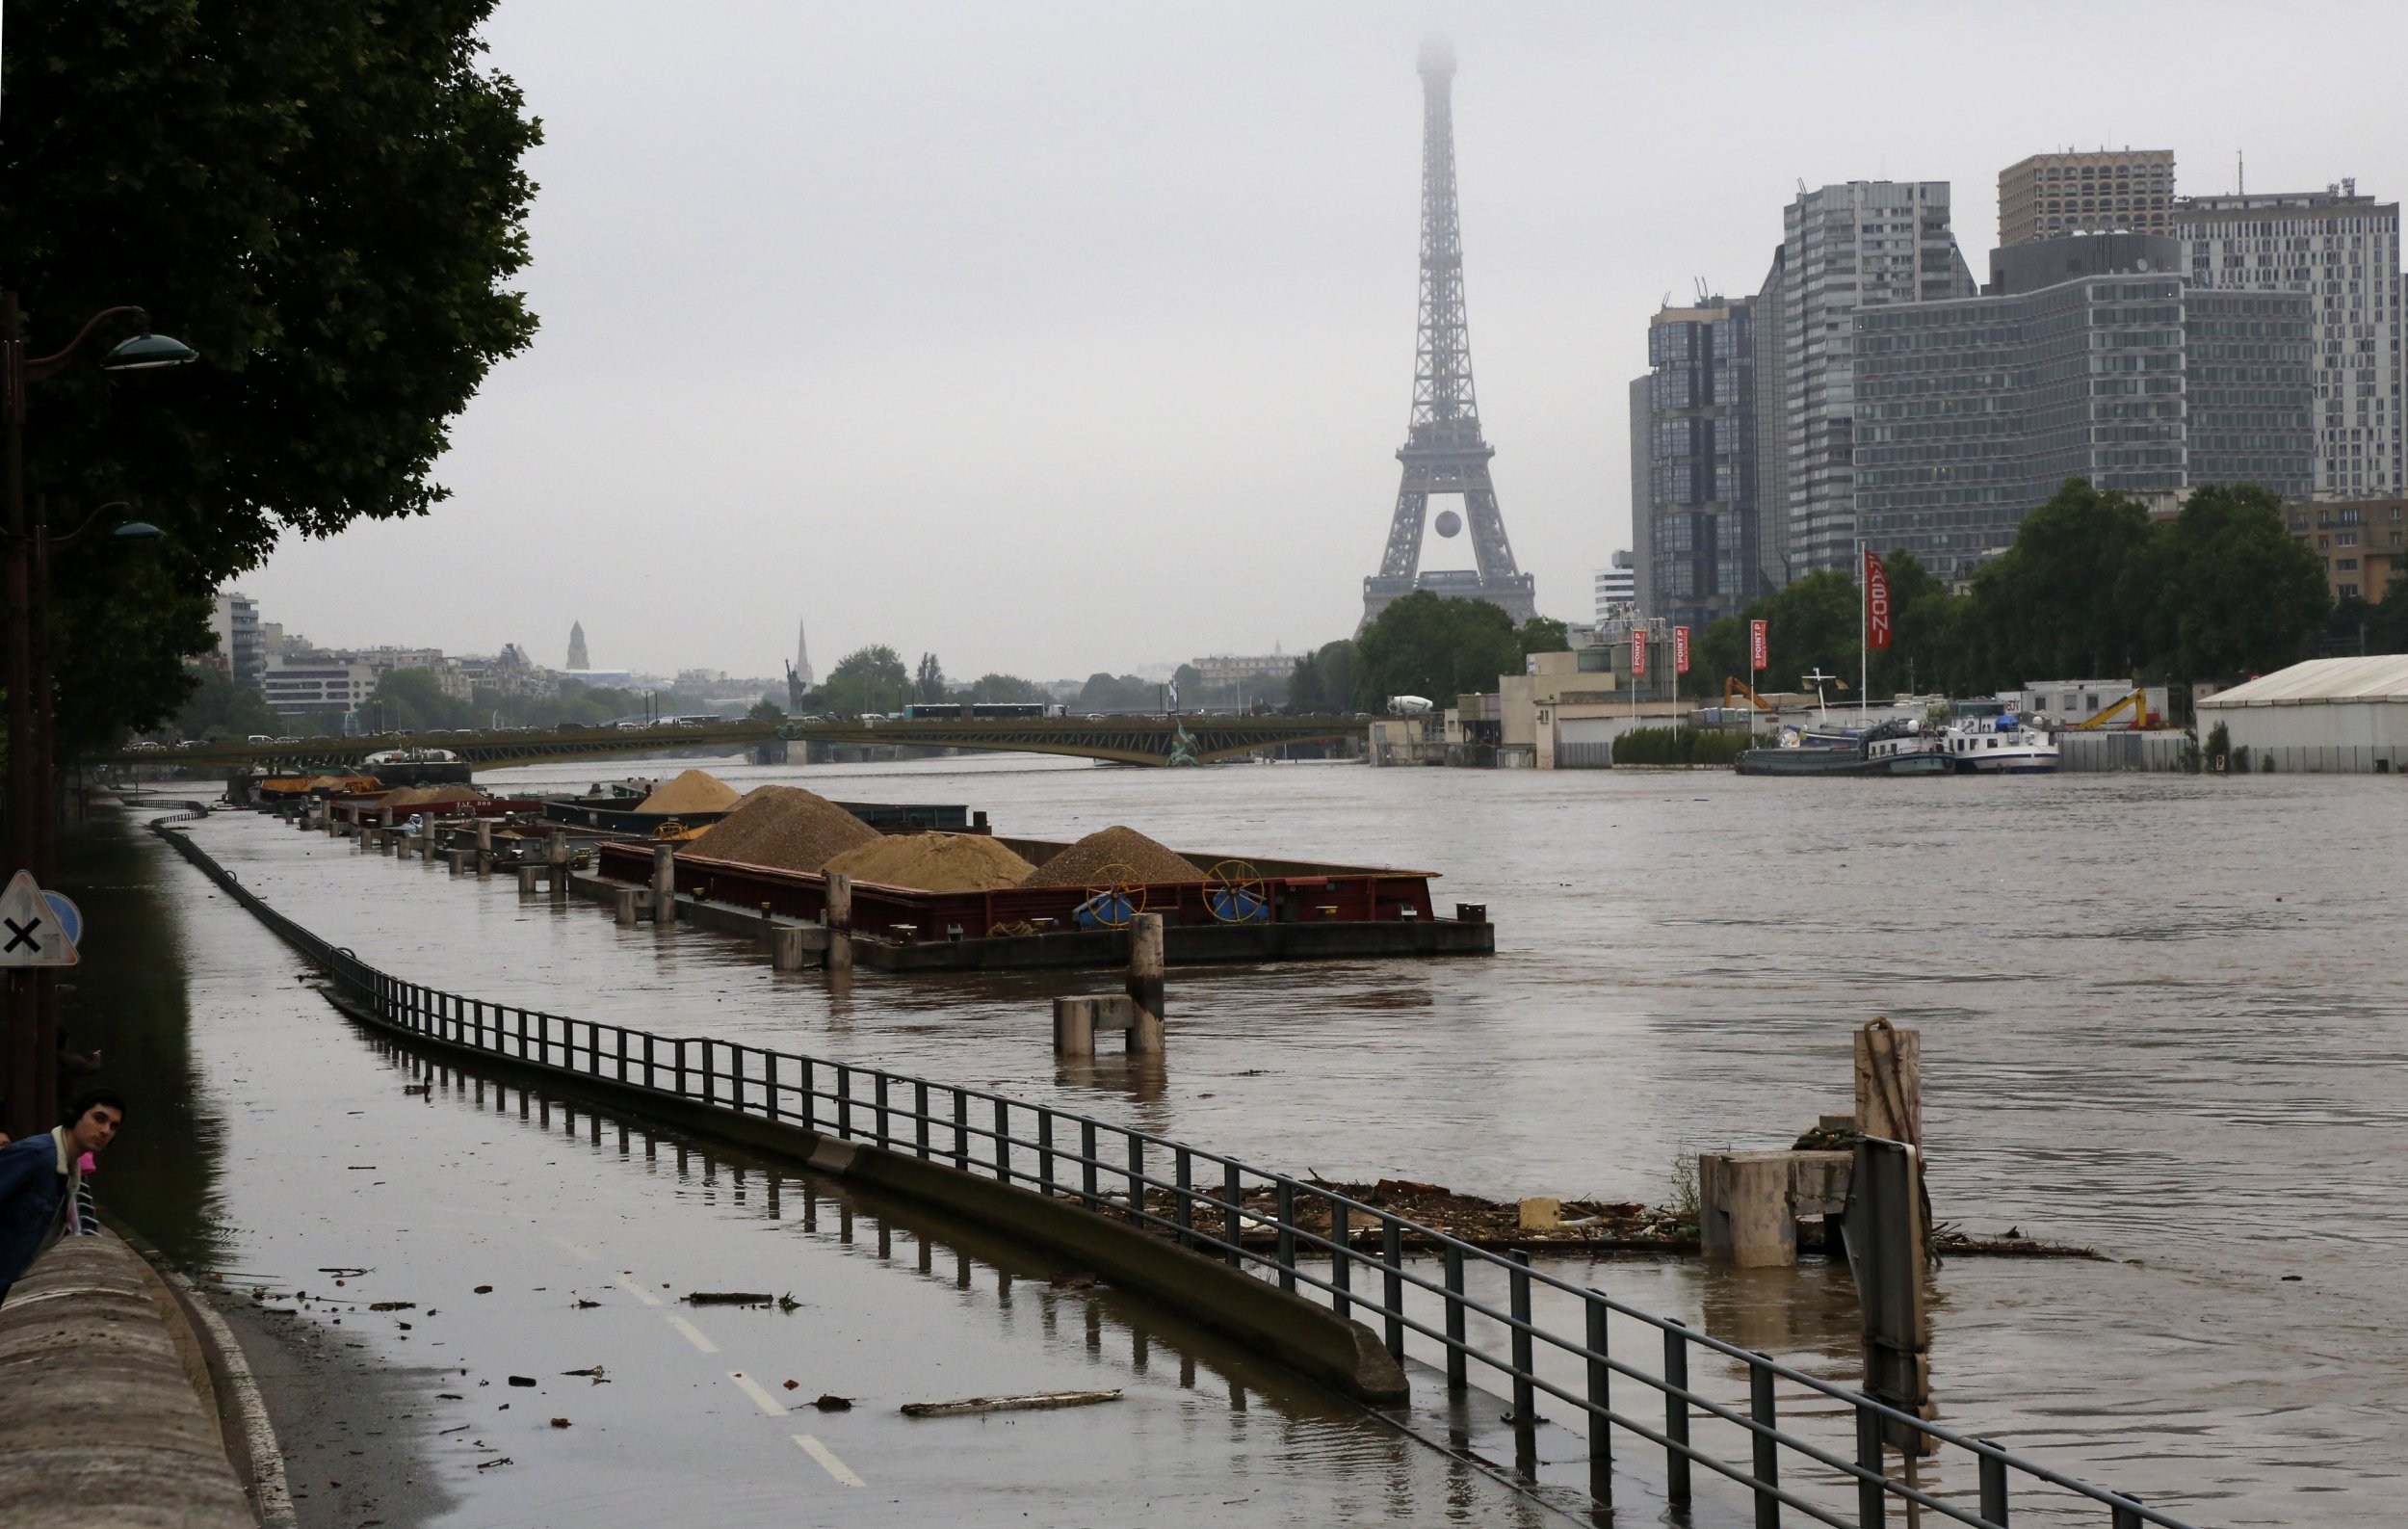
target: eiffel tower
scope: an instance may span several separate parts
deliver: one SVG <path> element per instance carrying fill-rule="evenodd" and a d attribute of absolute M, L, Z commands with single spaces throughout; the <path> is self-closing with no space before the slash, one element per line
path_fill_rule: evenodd
<path fill-rule="evenodd" d="M 1482 599 L 1502 607 L 1517 624 L 1534 616 L 1533 579 L 1519 570 L 1500 514 L 1488 465 L 1495 451 L 1482 439 L 1470 361 L 1452 129 L 1451 89 L 1455 65 L 1450 46 L 1431 42 L 1419 57 L 1425 107 L 1419 334 L 1415 387 L 1406 444 L 1398 451 L 1402 479 L 1379 572 L 1364 581 L 1364 626 L 1393 601 L 1419 588 L 1446 596 Z M 1431 495 L 1461 495 L 1464 513 L 1442 512 L 1435 526 L 1442 537 L 1453 537 L 1468 523 L 1478 570 L 1420 570 L 1426 516 Z"/>

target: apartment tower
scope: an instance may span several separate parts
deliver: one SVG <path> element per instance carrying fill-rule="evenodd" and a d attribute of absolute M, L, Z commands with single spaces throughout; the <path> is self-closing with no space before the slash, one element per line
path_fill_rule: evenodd
<path fill-rule="evenodd" d="M 1776 356 L 1760 334 L 1761 371 L 1777 364 L 1786 452 L 1783 520 L 1778 536 L 1785 563 L 1781 583 L 1812 570 L 1852 568 L 1856 537 L 1853 455 L 1852 317 L 1861 306 L 1974 297 L 1977 288 L 1952 236 L 1949 182 L 1855 181 L 1801 192 L 1785 211 L 1784 245 L 1775 267 L 1780 322 Z"/>
<path fill-rule="evenodd" d="M 2340 500 L 2397 497 L 2408 485 L 2403 477 L 2401 276 L 2398 205 L 2358 194 L 2354 180 L 2343 179 L 2321 193 L 2240 194 L 2182 198 L 2176 205 L 2174 233 L 2182 240 L 2190 286 L 2207 291 L 2306 293 L 2313 299 L 2316 432 L 2315 498 Z"/>
<path fill-rule="evenodd" d="M 2039 239 L 2079 233 L 2132 232 L 2163 235 L 2172 233 L 2174 191 L 2174 153 L 2168 149 L 2048 153 L 2028 156 L 1999 174 L 2000 246 L 2005 247 Z"/>

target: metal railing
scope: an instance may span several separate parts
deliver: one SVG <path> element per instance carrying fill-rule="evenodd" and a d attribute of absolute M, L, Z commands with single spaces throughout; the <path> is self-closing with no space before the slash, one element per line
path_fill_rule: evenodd
<path fill-rule="evenodd" d="M 1534 1475 L 1541 1421 L 1571 1427 L 1585 1444 L 1586 1489 L 1599 1505 L 1612 1502 L 1617 1435 L 1662 1456 L 1662 1492 L 1675 1509 L 1692 1504 L 1702 1472 L 1751 1502 L 1759 1529 L 1783 1524 L 1785 1512 L 1839 1529 L 1882 1529 L 1894 1509 L 1985 1529 L 2006 1529 L 2012 1509 L 2060 1521 L 2190 1529 L 2184 1521 L 2133 1498 L 2085 1484 L 1984 1439 L 1964 1436 L 1789 1365 L 1531 1266 L 1527 1252 L 1498 1253 L 1329 1188 L 1164 1137 L 1003 1094 L 824 1058 L 694 1036 L 667 1036 L 481 1000 L 401 980 L 335 947 L 265 903 L 164 819 L 161 836 L 329 977 L 338 994 L 386 1027 L 506 1061 L 818 1132 L 971 1173 L 1121 1220 L 1295 1292 L 1314 1292 L 1339 1316 L 1371 1324 L 1400 1362 L 1413 1346 L 1439 1358 L 1450 1391 L 1464 1392 L 1476 1371 L 1510 1396 L 1517 1466 Z M 1885 1439 L 1919 1437 L 1940 1463 L 1885 1460 Z M 1699 1358 L 1744 1387 L 1726 1400 L 1691 1373 Z M 1647 1368 L 1611 1336 L 1636 1325 L 1658 1366 Z"/>

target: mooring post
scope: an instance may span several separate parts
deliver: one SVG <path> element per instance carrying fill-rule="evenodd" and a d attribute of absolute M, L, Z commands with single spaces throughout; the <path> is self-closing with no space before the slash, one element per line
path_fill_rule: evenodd
<path fill-rule="evenodd" d="M 1054 999 L 1054 1049 L 1057 1056 L 1091 1059 L 1094 1053 L 1093 1033 L 1097 1002 L 1091 997 L 1059 996 Z"/>
<path fill-rule="evenodd" d="M 536 889 L 536 880 L 538 868 L 533 865 L 523 864 L 516 868 L 517 888 L 521 895 L 532 895 Z"/>
<path fill-rule="evenodd" d="M 828 931 L 826 963 L 830 971 L 850 971 L 854 963 L 851 933 L 852 916 L 852 883 L 850 876 L 842 873 L 825 873 L 824 907 L 824 918 Z"/>
<path fill-rule="evenodd" d="M 481 879 L 490 874 L 492 866 L 492 819 L 481 816 L 476 819 L 477 874 Z"/>
<path fill-rule="evenodd" d="M 1130 1055 L 1160 1054 L 1164 1049 L 1164 1002 L 1165 929 L 1163 915 L 1154 911 L 1136 914 L 1130 932 L 1130 962 L 1126 989 L 1133 1008 L 1127 1032 L 1126 1050 Z"/>
<path fill-rule="evenodd" d="M 565 830 L 556 829 L 551 831 L 548 847 L 548 887 L 554 897 L 563 897 L 566 894 L 569 856 Z"/>
<path fill-rule="evenodd" d="M 642 894 L 641 889 L 633 886 L 621 886 L 615 889 L 614 897 L 615 920 L 618 924 L 632 926 L 640 921 L 640 905 Z"/>
<path fill-rule="evenodd" d="M 1854 1083 L 1857 1131 L 1863 1136 L 1921 1147 L 1920 1029 L 1896 1027 L 1883 1018 L 1863 1025 L 1854 1036 Z"/>
<path fill-rule="evenodd" d="M 672 924 L 676 921 L 675 847 L 674 842 L 657 841 L 653 847 L 652 896 L 652 917 L 657 924 Z"/>

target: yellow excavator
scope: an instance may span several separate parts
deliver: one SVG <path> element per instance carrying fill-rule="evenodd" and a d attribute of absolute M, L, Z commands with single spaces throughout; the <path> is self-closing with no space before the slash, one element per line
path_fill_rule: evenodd
<path fill-rule="evenodd" d="M 2146 688 L 2135 688 L 2132 693 L 2087 719 L 2068 725 L 2069 730 L 2096 730 L 2118 725 L 2114 719 L 2129 711 L 2129 718 L 2119 725 L 2136 729 L 2146 727 L 2148 720 Z"/>
<path fill-rule="evenodd" d="M 1734 677 L 1726 677 L 1722 705 L 1727 709 L 1733 705 L 1736 698 L 1744 695 L 1758 710 L 1770 711 L 1776 709 L 1755 692 L 1748 684 Z"/>

